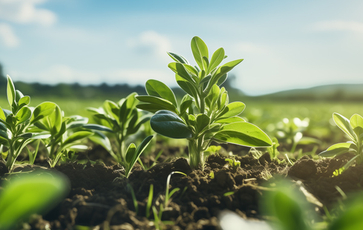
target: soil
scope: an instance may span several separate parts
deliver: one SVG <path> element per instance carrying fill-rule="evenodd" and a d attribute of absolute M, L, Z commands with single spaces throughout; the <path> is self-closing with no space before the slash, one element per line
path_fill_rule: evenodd
<path fill-rule="evenodd" d="M 362 178 L 363 166 L 353 166 L 337 176 L 333 176 L 333 172 L 347 161 L 349 157 L 333 159 L 313 160 L 306 156 L 302 158 L 291 167 L 271 160 L 267 152 L 258 159 L 249 154 L 235 157 L 242 163 L 240 167 L 233 169 L 225 160 L 227 156 L 213 155 L 208 158 L 204 170 L 191 170 L 185 158 L 175 158 L 169 162 L 159 163 L 145 171 L 140 165 L 136 164 L 129 179 L 122 177 L 122 169 L 115 165 L 106 155 L 108 164 L 89 162 L 85 164 L 73 163 L 62 164 L 51 170 L 56 170 L 66 175 L 70 179 L 71 189 L 69 195 L 55 208 L 43 216 L 34 216 L 25 226 L 32 229 L 76 229 L 75 226 L 90 226 L 94 229 L 125 229 L 156 229 L 152 212 L 147 219 L 147 203 L 150 185 L 153 185 L 153 205 L 158 212 L 165 199 L 166 182 L 169 174 L 176 171 L 184 172 L 187 176 L 175 173 L 171 177 L 169 192 L 178 187 L 180 190 L 172 195 L 171 200 L 162 213 L 163 229 L 221 229 L 218 222 L 218 217 L 221 211 L 226 209 L 233 211 L 243 218 L 256 219 L 263 219 L 259 207 L 259 199 L 264 191 L 266 182 L 276 175 L 289 178 L 293 181 L 300 181 L 304 186 L 319 202 L 328 207 L 332 207 L 342 196 L 336 186 L 346 193 L 360 191 L 363 184 Z M 0 163 L 0 176 L 3 180 L 7 175 L 5 166 Z M 30 166 L 21 166 L 15 171 L 25 171 L 32 170 L 38 167 Z M 152 157 L 143 159 L 145 165 L 150 165 L 154 162 Z M 138 207 L 136 212 L 130 185 L 135 195 Z M 245 148 L 239 152 L 246 152 Z"/>

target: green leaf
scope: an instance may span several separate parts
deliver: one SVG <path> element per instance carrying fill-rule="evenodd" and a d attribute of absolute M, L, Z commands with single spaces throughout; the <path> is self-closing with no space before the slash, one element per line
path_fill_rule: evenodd
<path fill-rule="evenodd" d="M 198 132 L 200 133 L 204 128 L 208 126 L 210 122 L 210 118 L 205 114 L 198 114 L 196 119 L 197 131 Z"/>
<path fill-rule="evenodd" d="M 233 123 L 223 126 L 221 129 L 214 137 L 217 141 L 226 142 L 232 143 L 245 146 L 254 147 L 268 147 L 272 145 L 272 141 L 261 129 L 254 125 L 250 123 L 246 122 L 237 122 Z"/>
<path fill-rule="evenodd" d="M 1 120 L 6 121 L 6 117 L 4 112 L 2 108 L 0 106 L 0 118 Z"/>
<path fill-rule="evenodd" d="M 333 113 L 333 119 L 336 125 L 344 132 L 348 135 L 351 140 L 356 141 L 357 141 L 356 135 L 355 134 L 351 127 L 350 122 L 348 119 L 341 115 L 337 113 Z"/>
<path fill-rule="evenodd" d="M 31 111 L 28 107 L 24 107 L 20 109 L 15 116 L 15 117 L 17 120 L 17 124 L 20 124 L 26 121 L 28 121 L 31 116 Z"/>
<path fill-rule="evenodd" d="M 206 45 L 202 39 L 196 36 L 192 39 L 191 43 L 191 47 L 194 58 L 198 65 L 202 70 L 206 70 L 208 68 L 203 61 L 203 57 L 209 58 L 208 49 Z"/>
<path fill-rule="evenodd" d="M 133 149 L 129 151 L 130 150 L 128 149 L 126 157 L 128 165 L 128 169 L 127 167 L 125 174 L 127 178 L 128 177 L 131 170 L 136 162 L 147 147 L 153 137 L 152 135 L 147 137 L 146 137 L 135 150 Z M 129 147 L 130 148 L 131 145 L 136 146 L 132 143 Z"/>
<path fill-rule="evenodd" d="M 158 133 L 165 136 L 173 138 L 189 138 L 192 136 L 192 132 L 190 130 L 181 118 L 176 114 L 170 111 L 162 110 L 160 111 L 159 111 L 150 119 L 150 123 L 153 130 Z"/>
<path fill-rule="evenodd" d="M 96 131 L 100 131 L 113 132 L 113 130 L 108 127 L 102 125 L 94 124 L 87 124 L 83 126 L 83 128 L 92 130 Z"/>
<path fill-rule="evenodd" d="M 225 55 L 225 52 L 223 48 L 220 48 L 216 50 L 213 54 L 211 59 L 209 68 L 208 69 L 208 73 L 218 66 L 223 60 Z"/>
<path fill-rule="evenodd" d="M 21 107 L 27 105 L 29 105 L 30 101 L 30 97 L 28 96 L 24 96 L 21 98 L 20 99 L 18 102 L 18 105 Z"/>
<path fill-rule="evenodd" d="M 192 105 L 193 101 L 191 97 L 188 94 L 184 96 L 180 106 L 180 115 L 183 115 L 190 106 Z"/>
<path fill-rule="evenodd" d="M 348 142 L 344 143 L 338 143 L 331 146 L 326 150 L 318 154 L 321 156 L 326 157 L 330 157 L 338 155 L 349 152 L 349 149 L 352 147 L 350 146 L 354 143 Z"/>
<path fill-rule="evenodd" d="M 56 134 L 61 130 L 62 124 L 62 114 L 61 110 L 59 106 L 56 106 L 54 112 L 52 113 L 48 116 L 46 118 L 48 122 L 47 122 L 49 126 L 50 130 L 52 134 Z"/>
<path fill-rule="evenodd" d="M 189 64 L 187 60 L 187 59 L 180 55 L 170 52 L 166 53 L 174 60 L 177 62 L 184 64 Z"/>
<path fill-rule="evenodd" d="M 66 145 L 74 144 L 75 142 L 85 138 L 88 137 L 93 134 L 93 132 L 87 131 L 79 131 L 77 132 L 76 132 L 71 135 L 64 141 L 63 146 L 66 147 L 68 146 Z"/>
<path fill-rule="evenodd" d="M 239 115 L 241 113 L 242 113 L 245 108 L 245 104 L 241 102 L 233 102 L 229 104 L 228 104 L 223 111 L 219 116 L 218 119 L 227 118 Z"/>
<path fill-rule="evenodd" d="M 11 107 L 12 107 L 15 99 L 15 87 L 13 82 L 9 75 L 7 77 L 7 96 L 8 102 L 10 106 Z"/>
<path fill-rule="evenodd" d="M 178 75 L 176 74 L 175 76 L 177 83 L 186 93 L 195 98 L 197 98 L 197 91 L 195 87 L 195 84 L 188 81 L 184 79 Z"/>
<path fill-rule="evenodd" d="M 133 143 L 131 143 L 128 147 L 126 153 L 126 162 L 129 164 L 131 162 L 135 155 L 136 151 L 136 145 Z"/>
<path fill-rule="evenodd" d="M 142 102 L 151 104 L 161 108 L 175 112 L 176 112 L 176 108 L 173 104 L 173 103 L 165 99 L 154 96 L 137 96 L 137 99 Z"/>
<path fill-rule="evenodd" d="M 357 136 L 358 138 L 362 135 L 363 131 L 363 117 L 357 114 L 354 114 L 350 119 L 350 124 L 353 130 Z"/>
<path fill-rule="evenodd" d="M 217 82 L 217 85 L 221 86 L 227 79 L 228 75 L 227 72 L 226 74 L 222 75 L 223 76 L 219 78 Z"/>
<path fill-rule="evenodd" d="M 15 225 L 21 221 L 26 220 L 33 214 L 44 214 L 59 203 L 68 193 L 70 186 L 67 178 L 58 174 L 49 172 L 45 173 L 31 173 L 19 174 L 16 178 L 12 178 L 3 188 L 0 195 L 0 223 L 1 229 L 15 229 Z"/>
<path fill-rule="evenodd" d="M 151 79 L 147 81 L 145 87 L 148 94 L 152 96 L 160 97 L 169 101 L 176 107 L 177 107 L 177 104 L 175 96 L 173 92 L 168 86 L 161 82 L 160 81 Z"/>
<path fill-rule="evenodd" d="M 212 77 L 210 84 L 215 84 L 220 81 L 218 80 L 221 78 L 230 71 L 241 62 L 243 61 L 243 59 L 239 59 L 227 63 L 219 67 L 215 73 Z"/>
<path fill-rule="evenodd" d="M 103 104 L 103 108 L 106 113 L 111 117 L 117 120 L 119 120 L 119 116 L 120 110 L 119 106 L 114 102 L 109 100 L 105 100 Z"/>
<path fill-rule="evenodd" d="M 35 108 L 33 112 L 33 116 L 31 122 L 32 123 L 33 123 L 51 114 L 57 106 L 55 103 L 51 102 L 44 102 L 35 107 Z"/>
<path fill-rule="evenodd" d="M 183 64 L 179 63 L 172 62 L 174 63 L 169 63 L 168 67 L 174 72 L 184 79 L 193 84 L 195 82 L 192 77 L 189 73 L 185 68 Z"/>
<path fill-rule="evenodd" d="M 97 131 L 96 130 L 92 136 L 89 136 L 89 139 L 95 143 L 100 145 L 104 148 L 110 153 L 113 154 L 112 149 L 111 143 L 108 137 L 102 133 Z M 113 155 L 113 156 L 117 161 L 117 157 Z"/>
<path fill-rule="evenodd" d="M 227 124 L 237 122 L 245 122 L 245 120 L 243 118 L 236 116 L 232 117 L 226 118 L 220 118 L 215 121 L 218 123 Z"/>
<path fill-rule="evenodd" d="M 138 100 L 136 99 L 137 95 L 135 92 L 130 94 L 124 99 L 126 100 L 122 103 L 119 114 L 120 118 L 120 122 L 122 122 L 126 123 L 130 116 L 131 116 L 132 112 L 136 107 L 137 103 L 138 105 Z"/>

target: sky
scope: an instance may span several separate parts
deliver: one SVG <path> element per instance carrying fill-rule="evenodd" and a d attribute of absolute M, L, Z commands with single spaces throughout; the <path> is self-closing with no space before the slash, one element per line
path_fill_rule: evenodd
<path fill-rule="evenodd" d="M 258 95 L 296 88 L 306 88 L 326 84 L 351 83 L 363 83 L 363 66 L 362 62 L 363 50 L 363 0 L 298 0 L 294 1 L 288 0 L 196 0 L 192 1 L 140 0 L 131 1 L 117 0 L 100 1 L 94 0 L 0 0 L 0 62 L 4 68 L 4 73 L 10 75 L 14 81 L 37 82 L 50 84 L 65 83 L 96 84 L 100 83 L 142 85 L 149 79 L 157 79 L 172 87 L 176 86 L 174 74 L 167 66 L 172 61 L 166 52 L 173 52 L 182 55 L 195 65 L 190 47 L 190 41 L 195 36 L 202 38 L 208 46 L 210 54 L 220 47 L 224 47 L 227 57 L 226 62 L 241 58 L 245 60 L 230 72 L 236 76 L 234 86 L 249 95 Z"/>

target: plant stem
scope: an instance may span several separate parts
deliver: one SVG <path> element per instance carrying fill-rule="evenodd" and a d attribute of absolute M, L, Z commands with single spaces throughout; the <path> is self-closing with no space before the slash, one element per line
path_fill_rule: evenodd
<path fill-rule="evenodd" d="M 193 139 L 189 140 L 188 151 L 189 149 L 189 163 L 192 169 L 196 169 L 200 167 L 203 169 L 204 163 L 204 154 L 202 144 L 204 137 L 203 139 L 203 136 L 197 139 Z"/>

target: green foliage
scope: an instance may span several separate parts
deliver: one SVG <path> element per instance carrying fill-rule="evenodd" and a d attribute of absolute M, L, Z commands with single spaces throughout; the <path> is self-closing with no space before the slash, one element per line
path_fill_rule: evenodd
<path fill-rule="evenodd" d="M 6 165 L 9 171 L 13 170 L 14 163 L 24 148 L 30 143 L 38 139 L 49 138 L 49 134 L 34 132 L 29 129 L 36 122 L 50 115 L 56 107 L 56 104 L 49 102 L 44 102 L 33 108 L 29 107 L 30 100 L 30 96 L 24 96 L 18 89 L 17 91 L 11 79 L 8 75 L 7 82 L 7 98 L 11 111 L 1 108 L 0 109 L 0 149 L 5 149 L 2 155 L 6 155 Z"/>
<path fill-rule="evenodd" d="M 31 129 L 31 131 L 41 133 L 50 136 L 42 140 L 47 149 L 48 153 L 48 162 L 51 167 L 55 167 L 61 158 L 65 159 L 69 159 L 69 157 L 74 151 L 85 150 L 89 147 L 85 146 L 87 145 L 81 144 L 84 139 L 90 137 L 94 133 L 88 130 L 85 130 L 84 126 L 88 123 L 88 119 L 77 115 L 66 117 L 57 104 L 49 116 L 38 119 L 34 123 L 35 127 Z"/>
<path fill-rule="evenodd" d="M 203 168 L 205 159 L 203 155 L 213 140 L 219 142 L 227 142 L 242 145 L 256 147 L 269 147 L 272 143 L 270 138 L 260 129 L 256 126 L 246 122 L 238 116 L 244 110 L 245 106 L 243 102 L 235 102 L 229 103 L 229 99 L 227 91 L 221 85 L 227 78 L 227 73 L 244 60 L 240 59 L 220 65 L 225 57 L 224 49 L 220 48 L 214 52 L 211 59 L 209 59 L 209 52 L 207 47 L 203 40 L 198 37 L 194 37 L 191 42 L 191 47 L 194 58 L 198 66 L 193 67 L 189 63 L 183 56 L 173 53 L 167 53 L 175 62 L 170 63 L 168 66 L 175 74 L 176 81 L 180 88 L 186 93 L 178 104 L 174 92 L 162 82 L 155 80 L 147 80 L 145 87 L 148 95 L 144 96 L 136 96 L 141 103 L 136 106 L 139 108 L 156 114 L 150 119 L 151 126 L 155 132 L 170 138 L 188 138 L 189 162 L 192 168 Z"/>
<path fill-rule="evenodd" d="M 62 175 L 46 172 L 38 173 L 31 173 L 16 175 L 16 178 L 11 178 L 4 186 L 0 194 L 0 229 L 15 229 L 15 225 L 19 223 L 19 221 L 26 220 L 31 215 L 36 213 L 43 214 L 48 211 L 60 202 L 67 194 L 70 188 L 68 180 Z"/>
<path fill-rule="evenodd" d="M 114 158 L 115 160 L 125 168 L 125 176 L 128 177 L 134 165 L 150 142 L 153 136 L 149 136 L 144 139 L 138 147 L 132 142 L 126 149 L 125 147 L 125 143 L 129 137 L 139 131 L 142 125 L 150 119 L 148 116 L 141 116 L 141 114 L 136 107 L 138 102 L 136 99 L 136 93 L 132 93 L 125 98 L 116 103 L 112 101 L 106 100 L 101 108 L 88 108 L 89 111 L 93 113 L 93 118 L 97 124 L 93 124 L 85 125 L 84 127 L 92 130 L 96 133 L 90 139 L 104 147 Z M 109 136 L 113 137 L 116 141 L 115 147 L 112 147 L 111 142 L 108 137 L 101 132 L 107 132 Z"/>
<path fill-rule="evenodd" d="M 344 143 L 338 143 L 331 146 L 326 150 L 318 154 L 321 156 L 328 157 L 337 156 L 341 154 L 350 152 L 356 155 L 346 163 L 343 167 L 345 169 L 349 168 L 355 161 L 358 165 L 363 163 L 363 117 L 355 113 L 349 120 L 345 117 L 337 113 L 333 113 L 333 119 L 335 123 L 347 136 L 350 140 Z"/>
<path fill-rule="evenodd" d="M 235 173 L 240 166 L 241 164 L 242 163 L 234 158 L 231 159 L 227 158 L 224 160 L 227 161 L 229 165 Z"/>

